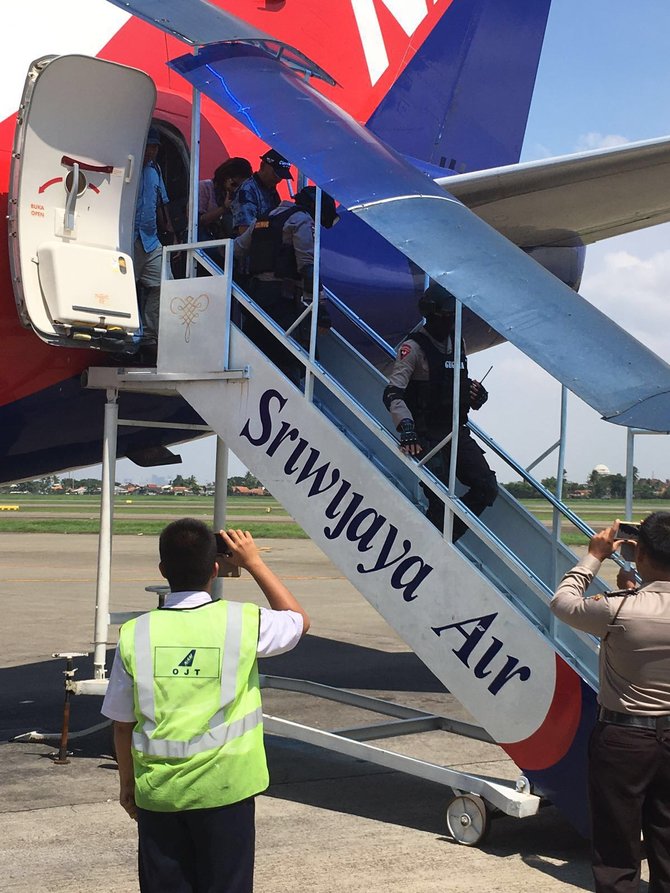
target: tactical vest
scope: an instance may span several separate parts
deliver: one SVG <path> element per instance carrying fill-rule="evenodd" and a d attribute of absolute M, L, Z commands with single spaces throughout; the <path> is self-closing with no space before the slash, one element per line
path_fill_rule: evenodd
<path fill-rule="evenodd" d="M 429 379 L 425 381 L 411 380 L 405 390 L 404 399 L 412 414 L 418 434 L 442 439 L 452 428 L 454 367 L 454 357 L 453 346 L 444 353 L 439 350 L 425 333 L 417 332 L 408 337 L 422 349 L 426 357 L 429 370 Z M 463 342 L 461 342 L 460 396 L 459 405 L 459 423 L 465 424 L 470 406 L 468 368 Z"/>
<path fill-rule="evenodd" d="M 288 279 L 299 280 L 299 276 L 295 253 L 292 246 L 283 244 L 283 227 L 290 217 L 305 209 L 295 206 L 279 213 L 257 220 L 251 238 L 249 257 L 249 269 L 252 276 L 264 273 L 273 273 L 277 279 Z"/>
<path fill-rule="evenodd" d="M 193 609 L 158 609 L 125 623 L 120 632 L 119 651 L 125 669 L 133 679 L 136 722 L 132 737 L 136 804 L 147 810 L 165 812 L 216 807 L 238 802 L 264 790 L 269 782 L 263 739 L 262 712 L 256 657 L 259 628 L 258 606 L 217 600 Z"/>

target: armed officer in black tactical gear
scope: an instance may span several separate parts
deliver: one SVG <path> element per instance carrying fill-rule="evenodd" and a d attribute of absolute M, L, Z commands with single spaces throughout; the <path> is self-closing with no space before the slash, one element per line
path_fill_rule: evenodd
<path fill-rule="evenodd" d="M 439 284 L 432 282 L 419 302 L 419 309 L 425 318 L 425 324 L 401 344 L 383 396 L 384 401 L 400 434 L 400 448 L 406 455 L 417 456 L 436 447 L 451 431 L 453 404 L 455 298 Z M 461 501 L 478 516 L 495 501 L 498 489 L 495 475 L 486 462 L 483 452 L 473 438 L 467 426 L 467 417 L 470 409 L 478 409 L 488 400 L 488 393 L 480 382 L 469 379 L 465 346 L 461 341 L 459 421 L 456 474 L 459 481 L 468 488 Z M 426 465 L 440 481 L 447 485 L 451 450 L 449 441 Z M 423 487 L 428 500 L 427 518 L 439 529 L 444 529 L 444 503 L 427 487 Z M 457 540 L 468 529 L 462 520 L 454 518 L 453 541 Z"/>
<path fill-rule="evenodd" d="M 316 187 L 308 186 L 298 192 L 293 201 L 285 200 L 265 218 L 256 221 L 248 231 L 236 240 L 236 253 L 248 252 L 250 273 L 249 294 L 263 310 L 285 330 L 291 326 L 311 301 L 314 269 L 314 222 L 316 199 Z M 243 322 L 243 330 L 266 355 L 296 383 L 302 372 L 302 366 L 274 337 L 258 320 L 247 314 Z M 321 226 L 331 228 L 338 220 L 335 202 L 331 196 L 322 193 Z M 331 323 L 325 307 L 320 303 L 318 309 L 318 331 L 327 331 Z M 305 346 L 309 339 L 301 324 L 295 334 L 296 339 Z"/>

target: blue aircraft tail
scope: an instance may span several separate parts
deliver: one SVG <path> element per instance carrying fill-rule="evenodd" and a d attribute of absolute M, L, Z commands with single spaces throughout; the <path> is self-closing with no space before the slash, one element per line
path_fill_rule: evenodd
<path fill-rule="evenodd" d="M 454 0 L 366 123 L 371 130 L 401 153 L 457 173 L 516 163 L 519 159 L 551 0 Z"/>

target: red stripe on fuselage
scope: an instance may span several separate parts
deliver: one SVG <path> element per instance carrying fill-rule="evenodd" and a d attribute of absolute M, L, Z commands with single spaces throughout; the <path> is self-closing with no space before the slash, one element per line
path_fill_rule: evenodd
<path fill-rule="evenodd" d="M 310 4 L 308 8 L 291 3 L 262 5 L 244 0 L 215 0 L 219 6 L 280 40 L 297 47 L 337 79 L 338 87 L 331 88 L 314 78 L 312 83 L 360 121 L 366 122 L 385 94 L 405 68 L 453 0 L 427 0 L 425 17 L 409 37 L 381 0 L 373 0 L 375 14 L 382 34 L 389 65 L 375 85 L 371 83 L 362 40 L 350 0 L 333 0 L 328 4 Z M 89 366 L 103 363 L 106 357 L 98 351 L 68 349 L 49 346 L 20 324 L 13 295 L 7 251 L 0 253 L 0 324 L 3 334 L 3 351 L 1 405 L 20 399 L 78 374 Z M 147 24 L 131 18 L 97 55 L 101 58 L 142 69 L 152 77 L 159 89 L 155 117 L 169 121 L 190 139 L 190 88 L 165 65 L 166 61 L 183 53 L 184 45 Z M 201 176 L 209 176 L 226 155 L 241 155 L 249 158 L 254 166 L 263 146 L 249 133 L 204 97 Z M 0 198 L 0 239 L 7 244 L 7 190 L 15 116 L 0 123 L 0 181 L 4 186 Z"/>

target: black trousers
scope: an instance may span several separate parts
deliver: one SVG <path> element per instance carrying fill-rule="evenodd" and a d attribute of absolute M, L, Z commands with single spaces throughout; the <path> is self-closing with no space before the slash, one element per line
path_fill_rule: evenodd
<path fill-rule="evenodd" d="M 304 375 L 304 366 L 277 339 L 267 328 L 247 311 L 243 311 L 242 320 L 242 330 L 290 380 L 297 384 Z M 284 296 L 281 282 L 252 279 L 248 286 L 248 293 L 261 308 L 284 330 L 288 329 L 299 316 L 300 310 L 293 300 Z"/>
<path fill-rule="evenodd" d="M 458 436 L 458 445 L 456 469 L 456 477 L 465 486 L 469 488 L 462 498 L 462 502 L 474 513 L 478 516 L 495 501 L 498 491 L 496 476 L 487 463 L 482 450 L 474 439 L 466 426 L 460 426 Z M 427 467 L 441 482 L 448 484 L 451 442 L 428 462 Z M 444 503 L 428 487 L 424 487 L 424 492 L 428 500 L 427 518 L 439 529 L 443 529 L 444 519 Z M 459 518 L 454 518 L 453 535 L 454 542 L 467 531 L 467 526 Z M 433 437 L 430 435 L 422 441 L 425 449 L 428 453 L 442 440 L 445 434 Z"/>
<path fill-rule="evenodd" d="M 252 893 L 255 849 L 255 800 L 251 798 L 232 805 L 209 809 L 189 810 L 174 813 L 156 812 L 138 809 L 139 848 L 138 852 L 140 893 Z"/>
<path fill-rule="evenodd" d="M 641 832 L 643 833 L 650 874 L 649 893 L 670 893 L 670 729 L 657 734 L 655 730 L 598 722 L 591 736 L 589 747 L 589 791 L 592 825 L 592 863 L 596 893 L 637 893 L 640 879 L 641 847 Z"/>

